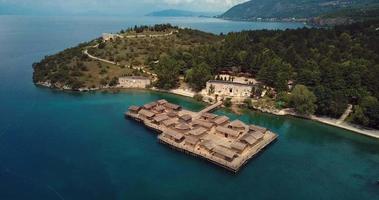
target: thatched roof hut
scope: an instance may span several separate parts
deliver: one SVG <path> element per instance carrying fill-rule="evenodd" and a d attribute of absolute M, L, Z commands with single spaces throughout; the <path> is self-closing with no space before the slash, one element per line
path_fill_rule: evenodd
<path fill-rule="evenodd" d="M 221 125 L 227 123 L 229 120 L 230 119 L 226 116 L 220 116 L 216 118 L 212 121 L 217 125 Z"/>
<path fill-rule="evenodd" d="M 142 108 L 138 106 L 131 106 L 127 109 L 130 111 L 136 113 Z"/>
<path fill-rule="evenodd" d="M 208 140 L 204 140 L 204 141 L 200 143 L 200 147 L 201 146 L 209 151 L 214 150 L 212 149 L 216 146 L 212 141 Z"/>
<path fill-rule="evenodd" d="M 217 126 L 216 129 L 216 131 L 222 134 L 225 134 L 232 137 L 238 137 L 240 133 L 239 132 L 232 129 L 220 126 Z"/>
<path fill-rule="evenodd" d="M 159 105 L 163 105 L 167 103 L 168 103 L 168 101 L 164 99 L 160 99 L 162 100 L 158 100 L 157 102 Z"/>
<path fill-rule="evenodd" d="M 169 103 L 165 103 L 164 106 L 169 109 L 176 110 L 176 111 L 181 109 L 181 106 L 176 104 Z"/>
<path fill-rule="evenodd" d="M 182 131 L 186 131 L 191 129 L 192 128 L 188 125 L 184 123 L 180 123 L 176 125 L 175 128 L 176 129 Z"/>
<path fill-rule="evenodd" d="M 185 114 L 179 117 L 179 119 L 183 121 L 188 123 L 189 122 L 192 120 L 192 116 L 188 114 Z"/>
<path fill-rule="evenodd" d="M 197 137 L 203 135 L 207 132 L 207 129 L 203 128 L 204 127 L 200 127 L 195 129 L 194 129 L 188 132 L 188 134 L 192 135 Z"/>
<path fill-rule="evenodd" d="M 186 136 L 185 140 L 184 140 L 186 144 L 188 144 L 194 146 L 200 141 L 200 139 L 196 137 L 190 136 Z"/>
<path fill-rule="evenodd" d="M 229 128 L 238 129 L 243 129 L 247 126 L 241 121 L 239 120 L 235 120 L 231 122 L 228 126 Z"/>
<path fill-rule="evenodd" d="M 200 126 L 205 128 L 209 130 L 210 129 L 214 126 L 214 124 L 209 122 L 197 119 L 192 121 L 193 126 Z"/>
<path fill-rule="evenodd" d="M 218 116 L 216 115 L 211 113 L 205 112 L 206 113 L 202 113 L 201 118 L 205 119 L 206 120 L 212 120 L 216 118 Z"/>
<path fill-rule="evenodd" d="M 162 122 L 164 126 L 165 125 L 167 127 L 169 127 L 177 123 L 177 120 L 174 118 L 170 119 L 168 119 Z"/>
<path fill-rule="evenodd" d="M 151 118 L 155 116 L 155 113 L 152 112 L 148 110 L 142 109 L 138 112 L 138 114 L 143 116 L 147 118 Z"/>
<path fill-rule="evenodd" d="M 160 123 L 170 118 L 165 114 L 159 114 L 157 115 L 153 118 L 154 123 L 155 122 Z"/>
<path fill-rule="evenodd" d="M 183 134 L 173 130 L 169 129 L 167 130 L 163 133 L 165 137 L 171 138 L 172 139 L 178 142 L 182 141 L 185 137 Z"/>
<path fill-rule="evenodd" d="M 228 161 L 232 161 L 236 155 L 235 152 L 232 151 L 226 148 L 219 146 L 215 146 L 217 147 L 214 147 L 212 151 L 217 154 L 214 155 L 221 157 L 226 160 Z"/>
<path fill-rule="evenodd" d="M 236 141 L 231 144 L 231 148 L 234 149 L 239 152 L 243 152 L 246 148 L 248 146 L 244 143 L 237 141 Z"/>
<path fill-rule="evenodd" d="M 253 145 L 257 142 L 257 140 L 252 134 L 248 133 L 244 135 L 240 138 L 240 141 L 247 144 L 252 146 Z"/>
<path fill-rule="evenodd" d="M 169 111 L 167 115 L 172 118 L 177 117 L 178 113 L 174 111 L 170 111 L 170 113 Z"/>
<path fill-rule="evenodd" d="M 158 104 L 156 102 L 152 102 L 147 104 L 146 104 L 142 107 L 145 109 L 150 110 Z"/>
<path fill-rule="evenodd" d="M 160 105 L 156 106 L 153 110 L 154 110 L 158 112 L 164 112 L 165 111 L 165 107 Z"/>
<path fill-rule="evenodd" d="M 264 133 L 268 130 L 265 128 L 254 125 L 250 125 L 249 127 L 249 131 L 252 132 L 259 132 Z"/>

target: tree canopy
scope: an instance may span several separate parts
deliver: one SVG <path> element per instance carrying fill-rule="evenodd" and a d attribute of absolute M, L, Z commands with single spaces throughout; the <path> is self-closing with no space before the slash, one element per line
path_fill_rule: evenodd
<path fill-rule="evenodd" d="M 178 64 L 176 60 L 166 56 L 162 56 L 159 63 L 155 69 L 155 71 L 158 77 L 158 79 L 156 83 L 157 86 L 163 89 L 171 89 L 177 86 L 179 81 L 179 68 Z"/>
<path fill-rule="evenodd" d="M 294 107 L 296 111 L 300 114 L 306 115 L 310 115 L 314 113 L 316 108 L 316 96 L 305 86 L 300 84 L 295 86 L 289 98 L 290 104 L 290 105 Z"/>

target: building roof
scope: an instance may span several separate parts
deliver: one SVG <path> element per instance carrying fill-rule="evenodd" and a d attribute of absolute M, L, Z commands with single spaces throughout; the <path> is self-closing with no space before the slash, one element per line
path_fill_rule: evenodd
<path fill-rule="evenodd" d="M 176 123 L 178 121 L 176 119 L 172 118 L 173 119 L 169 119 L 162 122 L 165 126 L 170 126 Z"/>
<path fill-rule="evenodd" d="M 250 145 L 252 145 L 256 143 L 257 141 L 258 140 L 249 133 L 248 133 L 244 135 L 240 138 L 240 141 L 244 142 Z"/>
<path fill-rule="evenodd" d="M 241 121 L 239 120 L 236 120 L 232 121 L 229 125 L 230 127 L 237 128 L 245 128 L 246 125 Z"/>
<path fill-rule="evenodd" d="M 229 149 L 219 146 L 215 146 L 217 147 L 214 147 L 212 151 L 221 155 L 229 159 L 233 159 L 235 155 L 235 153 Z"/>
<path fill-rule="evenodd" d="M 194 129 L 188 132 L 188 134 L 195 136 L 199 136 L 202 135 L 208 131 L 204 128 L 202 127 L 198 127 L 200 128 Z"/>
<path fill-rule="evenodd" d="M 214 119 L 218 116 L 216 115 L 211 113 L 205 112 L 204 114 L 203 112 L 201 116 L 205 118 L 212 119 Z"/>
<path fill-rule="evenodd" d="M 165 114 L 159 114 L 157 115 L 152 119 L 156 122 L 161 122 L 166 120 L 170 118 Z"/>
<path fill-rule="evenodd" d="M 235 142 L 231 144 L 231 148 L 235 149 L 239 151 L 243 151 L 246 147 L 247 145 L 244 143 L 237 141 L 235 141 Z"/>
<path fill-rule="evenodd" d="M 175 140 L 179 140 L 183 138 L 184 136 L 183 134 L 173 130 L 169 129 L 165 131 L 164 134 L 169 136 L 175 139 Z"/>
<path fill-rule="evenodd" d="M 230 119 L 226 116 L 220 116 L 216 118 L 212 121 L 217 125 L 219 125 L 224 123 L 228 121 Z"/>
<path fill-rule="evenodd" d="M 159 112 L 163 112 L 165 109 L 166 108 L 162 106 L 161 105 L 157 106 L 153 109 Z"/>
<path fill-rule="evenodd" d="M 184 123 L 179 123 L 181 124 L 177 124 L 175 127 L 175 129 L 182 130 L 189 130 L 192 128 L 190 126 Z"/>
<path fill-rule="evenodd" d="M 172 117 L 172 118 L 177 116 L 177 112 L 173 111 L 170 111 L 170 113 L 169 111 L 167 115 L 170 117 Z"/>
<path fill-rule="evenodd" d="M 264 133 L 268 130 L 265 128 L 254 125 L 250 125 L 249 128 L 250 131 L 254 132 L 255 131 Z"/>
<path fill-rule="evenodd" d="M 149 110 L 153 108 L 153 107 L 157 105 L 157 103 L 156 102 L 153 102 L 146 104 L 143 106 L 144 108 Z"/>
<path fill-rule="evenodd" d="M 192 116 L 188 114 L 186 114 L 179 117 L 179 118 L 185 121 L 189 121 L 192 120 Z"/>
<path fill-rule="evenodd" d="M 130 106 L 128 109 L 128 110 L 133 111 L 139 111 L 140 109 L 140 107 L 138 106 Z"/>
<path fill-rule="evenodd" d="M 215 125 L 213 124 L 212 123 L 197 119 L 195 120 L 193 120 L 192 123 L 194 125 L 198 125 L 203 127 L 206 128 L 210 129 L 211 128 Z"/>
<path fill-rule="evenodd" d="M 165 103 L 164 106 L 170 109 L 177 110 L 181 108 L 182 107 L 176 104 L 169 103 Z"/>
<path fill-rule="evenodd" d="M 264 134 L 264 133 L 257 131 L 253 132 L 250 132 L 250 133 L 254 138 L 258 140 L 262 138 L 263 138 Z"/>
<path fill-rule="evenodd" d="M 239 134 L 239 132 L 232 129 L 220 126 L 217 126 L 216 129 L 216 131 L 220 132 L 224 134 L 230 135 L 234 137 L 237 137 Z"/>
<path fill-rule="evenodd" d="M 159 100 L 156 102 L 160 105 L 162 105 L 168 103 L 167 100 L 163 99 Z"/>
<path fill-rule="evenodd" d="M 216 146 L 212 141 L 208 140 L 205 140 L 199 144 L 208 150 L 211 150 Z"/>
<path fill-rule="evenodd" d="M 201 139 L 191 136 L 186 136 L 185 140 L 185 144 L 186 143 L 193 145 L 196 145 L 199 141 Z"/>
<path fill-rule="evenodd" d="M 149 117 L 150 118 L 155 116 L 155 113 L 149 111 L 144 109 L 141 110 L 137 113 L 146 116 L 144 117 Z"/>

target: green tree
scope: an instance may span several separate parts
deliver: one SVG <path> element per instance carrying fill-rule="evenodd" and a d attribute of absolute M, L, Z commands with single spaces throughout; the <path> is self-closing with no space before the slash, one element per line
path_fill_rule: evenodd
<path fill-rule="evenodd" d="M 232 98 L 226 98 L 223 103 L 225 107 L 231 107 L 232 104 L 231 99 Z"/>
<path fill-rule="evenodd" d="M 360 103 L 360 107 L 362 107 L 364 115 L 369 119 L 369 121 L 367 125 L 373 128 L 379 128 L 379 102 L 375 97 L 369 96 L 367 96 L 363 98 Z M 363 125 L 365 125 L 364 123 Z"/>
<path fill-rule="evenodd" d="M 199 94 L 195 94 L 193 98 L 197 101 L 201 102 L 202 100 L 203 102 L 203 95 L 202 95 L 198 93 Z"/>
<path fill-rule="evenodd" d="M 179 80 L 179 68 L 176 61 L 173 59 L 167 56 L 163 56 L 155 69 L 156 75 L 157 73 L 158 81 L 156 82 L 156 86 L 163 89 L 171 89 L 177 87 Z"/>
<path fill-rule="evenodd" d="M 314 94 L 310 91 L 309 91 L 307 87 L 303 85 L 296 85 L 291 94 L 289 98 L 290 100 L 290 105 L 294 107 L 296 111 L 300 114 L 306 115 L 310 115 L 314 113 L 316 108 L 316 98 Z"/>
<path fill-rule="evenodd" d="M 195 91 L 199 91 L 205 87 L 207 81 L 211 79 L 212 79 L 213 76 L 212 76 L 210 68 L 206 63 L 202 63 L 197 65 L 196 65 L 191 69 L 187 71 L 186 76 L 186 80 L 189 84 Z"/>
<path fill-rule="evenodd" d="M 215 92 L 215 86 L 212 84 L 211 83 L 208 93 L 208 95 L 213 95 Z"/>
<path fill-rule="evenodd" d="M 246 98 L 246 100 L 245 98 L 243 102 L 245 107 L 248 108 L 252 108 L 253 107 L 252 100 L 250 98 Z"/>
<path fill-rule="evenodd" d="M 269 52 L 266 53 L 272 55 L 269 57 L 265 57 L 264 63 L 259 71 L 257 76 L 259 80 L 270 86 L 274 87 L 278 91 L 284 91 L 288 90 L 287 82 L 291 79 L 293 72 L 292 66 L 288 63 L 285 62 L 274 54 Z"/>

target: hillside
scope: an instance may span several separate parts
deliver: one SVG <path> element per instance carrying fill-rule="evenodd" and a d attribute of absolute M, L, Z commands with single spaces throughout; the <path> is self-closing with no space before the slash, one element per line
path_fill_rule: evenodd
<path fill-rule="evenodd" d="M 67 49 L 54 55 L 47 56 L 39 62 L 33 64 L 34 71 L 33 76 L 33 81 L 38 84 L 47 85 L 54 88 L 62 88 L 75 90 L 83 88 L 90 89 L 95 89 L 115 85 L 119 77 L 124 76 L 151 76 L 149 66 L 161 57 L 176 51 L 185 51 L 188 49 L 214 42 L 218 40 L 217 36 L 210 34 L 188 29 L 182 29 L 164 24 L 162 25 L 136 27 L 120 31 L 120 33 L 111 35 L 115 38 L 107 40 L 100 38 L 84 43 L 72 48 Z M 87 52 L 92 56 L 109 61 L 104 62 L 90 58 L 85 52 Z"/>
<path fill-rule="evenodd" d="M 281 19 L 290 18 L 308 18 L 320 16 L 327 13 L 331 13 L 338 10 L 347 8 L 362 7 L 367 7 L 375 3 L 379 3 L 379 0 L 333 0 L 335 1 L 327 0 L 252 0 L 235 6 L 220 16 L 220 17 L 225 19 L 240 20 L 255 20 L 258 18 L 266 19 L 271 18 Z"/>
<path fill-rule="evenodd" d="M 149 13 L 145 16 L 163 17 L 210 17 L 215 16 L 219 13 L 211 12 L 197 12 L 184 10 L 170 9 L 166 9 L 168 10 L 157 11 Z"/>

